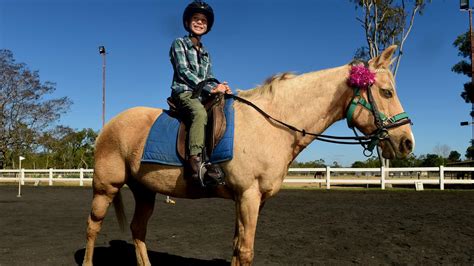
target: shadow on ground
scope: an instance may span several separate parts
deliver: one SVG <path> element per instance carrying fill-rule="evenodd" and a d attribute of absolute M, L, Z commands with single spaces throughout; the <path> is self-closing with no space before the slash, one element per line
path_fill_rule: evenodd
<path fill-rule="evenodd" d="M 109 242 L 110 246 L 108 247 L 96 247 L 94 250 L 93 264 L 97 266 L 106 265 L 137 265 L 136 261 L 134 245 L 128 243 L 122 240 L 113 240 Z M 171 254 L 152 251 L 149 250 L 148 253 L 150 261 L 152 265 L 180 265 L 213 266 L 227 266 L 231 264 L 225 260 L 221 259 L 206 260 L 191 258 L 187 258 Z M 80 249 L 75 252 L 74 256 L 76 264 L 81 266 L 85 253 L 85 249 Z"/>

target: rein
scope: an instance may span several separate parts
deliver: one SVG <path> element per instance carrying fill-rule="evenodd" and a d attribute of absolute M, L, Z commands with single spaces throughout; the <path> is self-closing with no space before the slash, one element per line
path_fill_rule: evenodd
<path fill-rule="evenodd" d="M 232 98 L 239 101 L 244 103 L 252 107 L 260 113 L 266 118 L 284 126 L 289 129 L 296 132 L 302 133 L 303 136 L 308 135 L 313 136 L 317 139 L 321 141 L 340 144 L 359 144 L 366 145 L 372 142 L 372 139 L 377 138 L 377 134 L 373 134 L 362 136 L 348 136 L 350 137 L 327 135 L 309 132 L 303 129 L 296 128 L 295 126 L 288 124 L 280 120 L 273 117 L 267 113 L 250 101 L 247 100 L 236 95 L 230 94 L 225 94 L 225 98 Z M 338 141 L 341 140 L 357 140 L 352 142 L 348 141 Z"/>
<path fill-rule="evenodd" d="M 364 148 L 363 154 L 367 157 L 372 156 L 374 149 L 380 141 L 389 138 L 388 130 L 397 127 L 407 124 L 412 124 L 407 113 L 403 112 L 391 117 L 388 117 L 378 110 L 376 102 L 374 101 L 371 89 L 373 83 L 365 84 L 363 86 L 354 86 L 354 94 L 346 112 L 346 116 L 348 127 L 352 129 L 355 136 L 339 136 L 327 135 L 309 132 L 304 129 L 300 129 L 294 126 L 273 117 L 256 105 L 250 101 L 233 94 L 224 94 L 225 98 L 232 98 L 250 106 L 263 115 L 266 119 L 271 120 L 293 131 L 301 133 L 304 136 L 309 135 L 320 141 L 339 144 L 360 145 Z M 352 122 L 354 113 L 358 104 L 370 111 L 373 115 L 375 124 L 377 129 L 370 134 L 361 136 L 356 131 L 355 126 Z M 221 83 L 217 80 L 213 78 L 199 83 L 193 97 L 200 95 L 205 84 L 211 81 Z M 363 98 L 360 93 L 361 88 L 367 88 L 368 102 Z M 384 72 L 384 69 L 379 69 L 374 72 Z M 374 80 L 375 81 L 374 73 L 372 73 Z M 369 71 L 367 67 L 364 71 Z"/>
<path fill-rule="evenodd" d="M 266 118 L 275 122 L 293 131 L 301 133 L 304 136 L 308 135 L 313 136 L 318 140 L 325 142 L 340 144 L 361 145 L 364 149 L 363 154 L 367 157 L 372 156 L 374 148 L 377 146 L 380 141 L 389 138 L 388 130 L 397 127 L 407 124 L 412 124 L 407 113 L 403 112 L 390 117 L 388 117 L 378 110 L 376 102 L 374 100 L 371 89 L 372 85 L 370 83 L 367 87 L 368 102 L 360 94 L 361 87 L 354 88 L 354 95 L 348 107 L 347 106 L 346 116 L 348 127 L 352 129 L 355 136 L 339 136 L 327 135 L 309 132 L 304 129 L 300 129 L 273 117 L 250 101 L 233 94 L 226 94 L 225 97 L 234 99 L 244 103 L 250 106 L 256 110 Z M 360 105 L 368 110 L 372 112 L 377 129 L 372 133 L 367 135 L 359 136 L 352 121 L 355 110 L 358 105 Z M 382 72 L 386 70 L 380 69 L 375 72 Z"/>

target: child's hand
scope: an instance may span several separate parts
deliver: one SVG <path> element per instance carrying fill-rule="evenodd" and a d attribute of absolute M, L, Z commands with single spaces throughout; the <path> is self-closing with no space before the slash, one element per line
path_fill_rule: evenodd
<path fill-rule="evenodd" d="M 225 87 L 225 94 L 232 94 L 232 91 L 230 87 L 226 81 L 225 81 L 222 83 Z"/>
<path fill-rule="evenodd" d="M 227 82 L 222 82 L 224 83 L 219 84 L 214 88 L 211 90 L 211 94 L 219 93 L 228 94 L 232 94 L 232 92 L 230 88 L 227 84 Z"/>

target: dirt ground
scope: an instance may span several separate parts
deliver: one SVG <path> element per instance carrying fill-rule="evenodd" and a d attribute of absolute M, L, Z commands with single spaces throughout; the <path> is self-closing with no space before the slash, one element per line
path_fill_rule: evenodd
<path fill-rule="evenodd" d="M 407 190 L 304 190 L 289 189 L 281 191 L 276 197 L 269 200 L 262 212 L 258 224 L 255 248 L 255 265 L 390 264 L 443 264 L 474 265 L 474 190 L 468 191 L 455 190 L 418 192 Z M 84 253 L 86 221 L 90 208 L 91 188 L 69 187 L 23 187 L 21 198 L 17 198 L 17 188 L 13 186 L 0 186 L 0 266 L 15 265 L 76 265 L 81 263 Z M 165 196 L 157 195 L 157 202 L 154 214 L 149 224 L 147 239 L 149 254 L 153 265 L 229 265 L 234 224 L 234 206 L 232 201 L 219 199 L 206 199 L 196 200 L 176 199 L 177 205 L 164 204 Z M 112 207 L 105 221 L 96 245 L 94 261 L 96 265 L 135 265 L 135 257 L 130 232 L 120 233 Z M 123 193 L 127 216 L 131 220 L 134 203 L 131 193 L 125 188 Z"/>

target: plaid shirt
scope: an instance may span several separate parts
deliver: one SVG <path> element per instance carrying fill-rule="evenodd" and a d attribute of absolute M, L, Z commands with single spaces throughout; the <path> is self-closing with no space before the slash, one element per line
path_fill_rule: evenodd
<path fill-rule="evenodd" d="M 172 95 L 176 95 L 185 91 L 193 91 L 201 81 L 214 77 L 211 70 L 212 66 L 209 54 L 202 46 L 200 53 L 195 49 L 189 36 L 185 36 L 181 38 L 178 38 L 173 42 L 169 54 L 171 63 L 173 66 L 174 72 L 171 90 L 172 88 Z M 210 82 L 204 86 L 203 91 L 210 93 L 211 89 L 215 87 L 218 84 L 214 82 Z"/>

